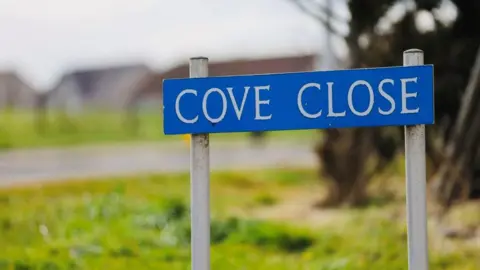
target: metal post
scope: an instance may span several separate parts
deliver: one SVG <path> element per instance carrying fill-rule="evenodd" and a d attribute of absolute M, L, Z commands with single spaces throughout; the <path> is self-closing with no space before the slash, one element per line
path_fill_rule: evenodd
<path fill-rule="evenodd" d="M 410 270 L 428 270 L 428 249 L 427 226 L 426 195 L 426 179 L 425 134 L 425 125 L 416 125 L 412 126 L 405 126 L 405 153 L 406 175 L 406 189 L 407 219 L 408 241 L 408 264 Z M 424 65 L 424 54 L 422 50 L 416 49 L 411 49 L 404 52 L 403 57 L 403 66 L 409 66 Z"/>
<path fill-rule="evenodd" d="M 191 200 L 191 270 L 210 270 L 210 177 L 209 144 L 209 134 L 192 134 L 191 140 L 190 161 Z M 190 78 L 208 77 L 208 58 L 202 57 L 190 58 Z"/>

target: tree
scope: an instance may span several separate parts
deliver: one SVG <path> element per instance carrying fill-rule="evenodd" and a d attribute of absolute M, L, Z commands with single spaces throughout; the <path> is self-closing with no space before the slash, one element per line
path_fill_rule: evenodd
<path fill-rule="evenodd" d="M 472 197 L 478 197 L 480 189 L 479 181 L 475 179 L 478 175 L 480 151 L 480 105 L 480 72 L 480 49 L 477 54 L 475 65 L 473 66 L 470 78 L 461 105 L 451 136 L 446 144 L 444 161 L 433 181 L 432 185 L 438 201 L 448 208 L 457 200 Z"/>
<path fill-rule="evenodd" d="M 440 0 L 415 0 L 410 7 L 407 1 L 384 0 L 348 0 L 347 4 L 351 17 L 347 20 L 328 10 L 317 0 L 290 0 L 295 6 L 321 23 L 332 33 L 343 38 L 349 49 L 351 68 L 402 65 L 402 51 L 411 48 L 420 48 L 425 51 L 425 62 L 435 64 L 435 81 L 436 125 L 428 127 L 427 150 L 435 175 L 432 182 L 432 189 L 439 203 L 447 208 L 455 200 L 474 196 L 480 189 L 477 178 L 480 170 L 480 118 L 479 86 L 478 79 L 480 71 L 475 68 L 471 71 L 480 42 L 480 34 L 475 29 L 480 23 L 480 5 L 479 1 L 461 0 L 450 1 L 457 8 L 457 16 L 452 23 L 444 23 L 435 11 L 444 2 Z M 325 130 L 324 139 L 317 148 L 319 159 L 323 165 L 323 172 L 330 181 L 331 189 L 329 195 L 323 203 L 329 205 L 356 205 L 367 200 L 365 189 L 369 179 L 393 160 L 394 155 L 403 145 L 401 128 L 356 128 L 337 130 L 331 129 Z M 406 9 L 405 15 L 397 22 L 392 22 L 389 31 L 380 31 L 380 22 L 389 21 L 388 12 L 393 6 L 402 7 Z M 417 29 L 416 16 L 420 12 L 426 12 L 433 15 L 435 27 L 433 31 L 424 32 Z M 330 13 L 332 22 L 338 24 L 348 24 L 349 32 L 344 36 L 326 19 Z M 369 170 L 371 160 L 376 164 Z"/>

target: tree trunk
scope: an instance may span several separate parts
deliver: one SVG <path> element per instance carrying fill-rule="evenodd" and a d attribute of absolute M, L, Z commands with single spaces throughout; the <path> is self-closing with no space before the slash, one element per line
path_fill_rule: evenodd
<path fill-rule="evenodd" d="M 326 198 L 316 206 L 322 207 L 333 207 L 342 205 L 353 206 L 362 204 L 367 200 L 366 189 L 366 183 L 368 179 L 365 171 L 369 157 L 372 151 L 372 131 L 365 128 L 352 128 L 348 129 L 328 129 L 324 130 L 324 138 L 317 147 L 316 151 L 320 164 L 322 164 L 321 178 L 326 180 L 328 184 L 328 192 Z M 358 38 L 360 31 L 354 23 L 350 23 L 351 30 L 346 39 L 349 49 L 349 55 L 352 67 L 357 67 L 362 66 L 361 55 L 361 51 L 358 42 Z"/>
<path fill-rule="evenodd" d="M 321 173 L 324 179 L 328 181 L 328 190 L 327 197 L 318 206 L 330 207 L 343 205 L 352 206 L 360 205 L 366 202 L 366 183 L 370 177 L 367 172 L 367 164 L 373 151 L 373 129 L 355 128 L 357 129 L 344 129 L 340 130 L 334 129 L 329 129 L 325 130 L 325 140 L 317 147 L 316 152 L 323 165 Z"/>
<path fill-rule="evenodd" d="M 466 199 L 477 191 L 471 190 L 478 185 L 475 175 L 475 165 L 478 163 L 480 144 L 480 50 L 479 48 L 474 66 L 472 69 L 469 81 L 465 92 L 463 98 L 460 110 L 453 129 L 452 135 L 446 145 L 445 150 L 446 154 L 438 172 L 434 177 L 432 184 L 432 189 L 436 199 L 444 209 L 448 209 L 455 201 Z"/>

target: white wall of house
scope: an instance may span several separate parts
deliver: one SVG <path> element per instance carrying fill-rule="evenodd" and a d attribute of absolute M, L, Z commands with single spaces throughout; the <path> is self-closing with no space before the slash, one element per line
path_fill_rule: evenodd
<path fill-rule="evenodd" d="M 116 71 L 106 75 L 99 83 L 98 90 L 95 94 L 94 99 L 90 101 L 96 108 L 111 110 L 124 110 L 128 104 L 132 95 L 140 85 L 141 82 L 150 74 L 150 70 L 146 67 L 142 67 L 130 68 L 120 72 Z"/>
<path fill-rule="evenodd" d="M 150 70 L 147 66 L 138 66 L 108 70 L 104 70 L 92 71 L 98 73 L 97 79 L 92 86 L 91 92 L 87 96 L 82 94 L 76 80 L 71 76 L 65 76 L 53 92 L 49 96 L 47 106 L 54 110 L 62 110 L 74 114 L 92 110 L 99 111 L 121 111 L 125 110 L 130 102 L 131 98 L 143 81 L 152 74 Z"/>
<path fill-rule="evenodd" d="M 84 101 L 80 92 L 79 88 L 77 84 L 74 80 L 69 79 L 65 79 L 60 82 L 57 88 L 50 93 L 48 98 L 47 105 L 51 110 L 56 111 L 61 111 L 71 115 L 82 113 L 86 109 L 82 106 L 84 105 Z"/>
<path fill-rule="evenodd" d="M 163 114 L 163 97 L 160 92 L 156 92 L 152 91 L 140 96 L 139 96 L 134 105 L 137 109 L 138 111 L 143 112 L 154 113 Z"/>

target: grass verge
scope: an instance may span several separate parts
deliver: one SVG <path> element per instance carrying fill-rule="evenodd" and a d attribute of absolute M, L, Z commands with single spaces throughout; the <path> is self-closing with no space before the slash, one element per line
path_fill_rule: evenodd
<path fill-rule="evenodd" d="M 103 179 L 67 182 L 6 189 L 0 191 L 0 269 L 189 269 L 190 258 L 189 243 L 190 236 L 189 217 L 189 186 L 187 173 L 166 175 L 147 175 L 130 178 Z M 253 213 L 260 208 L 267 209 L 295 203 L 297 199 L 310 196 L 322 187 L 317 183 L 315 172 L 302 170 L 216 173 L 212 175 L 211 195 L 212 205 L 212 269 L 259 269 L 388 270 L 407 269 L 406 238 L 405 223 L 389 217 L 396 208 L 397 201 L 384 206 L 375 206 L 354 210 L 335 210 L 348 216 L 340 222 L 336 220 L 321 226 L 313 226 L 301 218 L 281 222 L 254 217 Z M 479 270 L 480 263 L 477 250 L 466 247 L 447 252 L 435 252 L 431 254 L 431 270 Z"/>
<path fill-rule="evenodd" d="M 48 120 L 41 126 L 41 132 L 36 123 L 36 118 L 35 114 L 28 112 L 5 112 L 0 112 L 0 149 L 9 149 L 39 147 L 60 146 L 67 146 L 100 143 L 140 141 L 150 141 L 181 140 L 181 136 L 165 136 L 163 133 L 163 120 L 161 114 L 149 113 L 143 113 L 138 116 L 138 128 L 134 129 L 130 128 L 123 114 L 105 113 L 84 113 L 68 120 L 57 114 L 51 113 L 48 116 Z M 293 139 L 295 140 L 312 138 L 316 135 L 314 131 L 304 130 L 300 131 L 287 131 L 269 132 L 268 137 L 285 140 Z M 229 134 L 211 134 L 212 138 L 217 138 L 229 140 L 247 139 L 250 133 L 231 133 Z"/>

